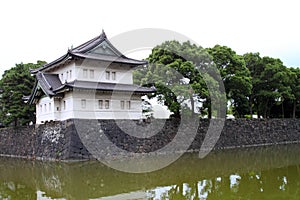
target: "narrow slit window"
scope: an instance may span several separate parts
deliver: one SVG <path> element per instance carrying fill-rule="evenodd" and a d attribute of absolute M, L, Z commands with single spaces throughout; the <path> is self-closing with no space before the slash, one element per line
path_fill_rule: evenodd
<path fill-rule="evenodd" d="M 83 77 L 86 78 L 87 78 L 87 69 L 83 69 Z"/>
<path fill-rule="evenodd" d="M 105 109 L 109 109 L 110 105 L 110 104 L 109 100 L 105 100 Z"/>
<path fill-rule="evenodd" d="M 90 70 L 90 78 L 93 79 L 94 79 L 94 70 Z"/>
<path fill-rule="evenodd" d="M 70 79 L 72 79 L 72 71 L 71 69 L 69 75 L 70 73 Z"/>
<path fill-rule="evenodd" d="M 103 100 L 98 100 L 98 107 L 99 109 L 103 109 Z"/>
<path fill-rule="evenodd" d="M 66 110 L 66 101 L 63 101 L 63 109 Z"/>
<path fill-rule="evenodd" d="M 86 107 L 86 101 L 87 100 L 83 99 L 81 101 L 81 108 L 85 109 Z"/>
<path fill-rule="evenodd" d="M 121 101 L 120 104 L 121 109 L 124 110 L 125 108 L 125 102 L 123 101 Z"/>
<path fill-rule="evenodd" d="M 52 109 L 51 108 L 51 103 L 49 103 L 49 111 L 50 113 Z"/>
<path fill-rule="evenodd" d="M 126 103 L 126 107 L 129 111 L 131 108 L 131 101 L 127 101 Z"/>
<path fill-rule="evenodd" d="M 112 72 L 112 80 L 116 80 L 116 72 Z"/>
<path fill-rule="evenodd" d="M 108 71 L 106 71 L 106 80 L 110 80 L 110 72 Z"/>

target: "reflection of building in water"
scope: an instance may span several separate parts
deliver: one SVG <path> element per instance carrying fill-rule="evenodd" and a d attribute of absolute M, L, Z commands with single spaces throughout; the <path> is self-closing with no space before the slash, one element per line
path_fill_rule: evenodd
<path fill-rule="evenodd" d="M 47 64 L 40 68 L 32 70 L 32 74 L 36 75 L 36 83 L 31 94 L 28 98 L 29 103 L 36 105 L 36 123 L 39 124 L 48 121 L 59 121 L 73 118 L 90 119 L 139 119 L 142 117 L 141 96 L 146 94 L 156 92 L 153 88 L 140 87 L 133 84 L 133 78 L 132 71 L 135 67 L 148 64 L 147 62 L 129 58 L 125 56 L 112 45 L 103 31 L 101 35 L 75 48 L 69 49 L 67 53 L 61 57 Z"/>

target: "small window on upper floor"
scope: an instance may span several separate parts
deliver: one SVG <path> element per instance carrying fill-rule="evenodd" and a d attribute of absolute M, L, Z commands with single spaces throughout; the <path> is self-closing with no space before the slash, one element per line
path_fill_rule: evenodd
<path fill-rule="evenodd" d="M 70 73 L 70 79 L 72 79 L 72 71 L 71 69 L 69 75 Z"/>
<path fill-rule="evenodd" d="M 86 101 L 87 100 L 83 99 L 81 101 L 81 108 L 85 109 L 86 107 Z"/>
<path fill-rule="evenodd" d="M 49 112 L 53 111 L 52 110 L 52 107 L 50 102 L 49 104 Z"/>
<path fill-rule="evenodd" d="M 66 101 L 63 101 L 63 110 L 66 110 Z"/>
<path fill-rule="evenodd" d="M 116 80 L 116 72 L 112 72 L 112 80 Z"/>
<path fill-rule="evenodd" d="M 125 108 L 125 101 L 120 101 L 120 106 L 123 111 Z"/>
<path fill-rule="evenodd" d="M 90 74 L 90 78 L 93 79 L 94 79 L 94 70 L 89 70 Z"/>
<path fill-rule="evenodd" d="M 109 100 L 105 100 L 105 109 L 109 109 L 110 105 L 110 104 Z"/>
<path fill-rule="evenodd" d="M 110 72 L 108 71 L 106 71 L 105 75 L 106 73 L 106 80 L 110 80 Z"/>
<path fill-rule="evenodd" d="M 66 80 L 70 79 L 69 78 L 69 71 L 67 71 L 66 74 Z"/>
<path fill-rule="evenodd" d="M 86 78 L 87 78 L 87 72 L 88 70 L 87 69 L 83 69 L 83 77 Z"/>
<path fill-rule="evenodd" d="M 103 100 L 98 100 L 98 107 L 99 109 L 103 109 Z"/>
<path fill-rule="evenodd" d="M 126 104 L 126 109 L 130 110 L 131 108 L 131 101 L 127 101 Z"/>
<path fill-rule="evenodd" d="M 62 83 L 64 81 L 63 77 L 64 79 L 63 73 L 61 73 L 61 79 Z"/>

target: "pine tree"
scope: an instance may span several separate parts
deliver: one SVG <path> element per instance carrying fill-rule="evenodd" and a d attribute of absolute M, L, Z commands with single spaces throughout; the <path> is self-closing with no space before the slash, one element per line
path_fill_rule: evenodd
<path fill-rule="evenodd" d="M 26 64 L 21 63 L 10 69 L 5 71 L 1 80 L 0 81 L 1 94 L 0 103 L 1 107 L 0 118 L 3 125 L 8 126 L 19 126 L 28 124 L 35 121 L 35 108 L 33 105 L 29 105 L 24 102 L 22 98 L 31 94 L 31 91 L 34 85 L 34 81 L 35 81 L 34 77 L 30 75 L 30 69 L 41 67 L 45 62 L 41 61 L 38 61 L 37 64 L 30 63 Z"/>

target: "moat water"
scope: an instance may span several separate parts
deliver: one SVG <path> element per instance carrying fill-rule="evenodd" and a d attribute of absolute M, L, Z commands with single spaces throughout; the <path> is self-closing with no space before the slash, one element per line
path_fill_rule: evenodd
<path fill-rule="evenodd" d="M 187 153 L 178 160 L 167 167 L 155 172 L 140 174 L 127 173 L 114 170 L 96 161 L 76 162 L 58 162 L 32 161 L 10 158 L 0 158 L 0 199 L 40 199 L 44 200 L 59 199 L 128 199 L 213 199 L 300 199 L 300 145 L 287 145 L 216 151 L 212 152 L 206 157 L 200 160 L 197 153 Z"/>

